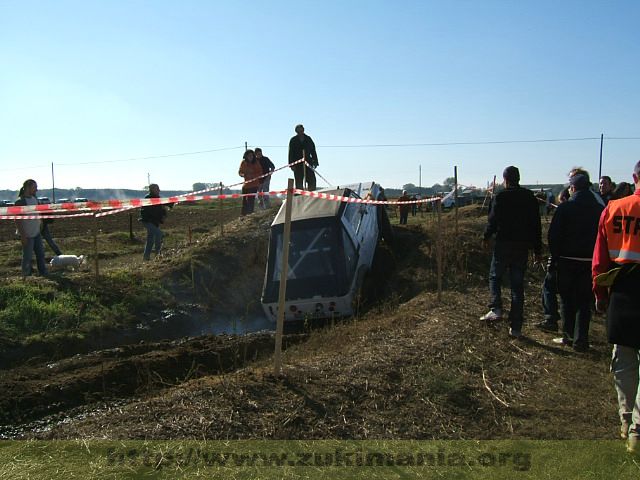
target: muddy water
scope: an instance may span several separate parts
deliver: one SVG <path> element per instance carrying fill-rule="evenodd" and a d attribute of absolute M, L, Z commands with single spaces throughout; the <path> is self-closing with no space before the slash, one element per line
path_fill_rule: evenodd
<path fill-rule="evenodd" d="M 57 360 L 79 354 L 121 346 L 167 340 L 169 341 L 187 337 L 196 337 L 209 334 L 218 335 L 224 334 L 237 335 L 263 331 L 268 332 L 275 330 L 275 325 L 263 316 L 225 318 L 214 314 L 196 305 L 183 305 L 178 308 L 163 311 L 159 317 L 142 321 L 133 327 L 111 329 L 89 334 L 83 338 L 66 338 L 55 341 L 35 341 L 25 345 L 9 346 L 0 352 L 0 370 L 13 367 L 28 361 L 31 364 Z"/>
<path fill-rule="evenodd" d="M 210 312 L 204 311 L 197 306 L 187 305 L 179 309 L 163 311 L 159 318 L 148 322 L 139 324 L 127 334 L 139 341 L 171 340 L 184 337 L 190 337 L 211 334 L 215 335 L 222 334 L 232 334 L 239 335 L 261 331 L 272 331 L 276 328 L 265 316 L 255 316 L 247 318 L 225 318 L 218 316 L 213 316 Z"/>

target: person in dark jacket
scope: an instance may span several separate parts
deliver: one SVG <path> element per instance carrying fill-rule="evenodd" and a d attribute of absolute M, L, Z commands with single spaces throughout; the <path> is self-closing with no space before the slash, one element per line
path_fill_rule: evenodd
<path fill-rule="evenodd" d="M 632 185 L 627 182 L 619 182 L 615 188 L 612 193 L 612 199 L 620 199 L 634 194 L 634 189 Z"/>
<path fill-rule="evenodd" d="M 544 317 L 545 320 L 535 325 L 540 329 L 556 333 L 558 330 L 558 323 L 561 317 L 559 313 L 557 297 L 557 260 L 549 255 L 545 276 L 542 287 L 542 295 L 541 295 Z M 567 201 L 570 197 L 569 187 L 566 187 L 558 194 L 557 203 L 554 208 L 560 204 Z"/>
<path fill-rule="evenodd" d="M 270 174 L 275 170 L 275 166 L 268 157 L 264 156 L 261 148 L 255 148 L 255 155 L 257 160 L 261 166 L 264 177 L 262 178 L 262 182 L 259 187 L 258 192 L 264 194 L 258 197 L 260 209 L 270 209 L 270 199 L 268 194 L 270 186 L 271 175 L 265 175 Z"/>
<path fill-rule="evenodd" d="M 399 206 L 399 224 L 407 224 L 408 215 L 411 208 L 411 204 L 403 204 Z M 402 190 L 402 195 L 398 198 L 397 202 L 409 202 L 411 199 L 406 190 Z"/>
<path fill-rule="evenodd" d="M 588 349 L 588 337 L 593 299 L 592 293 L 591 270 L 592 257 L 596 239 L 599 219 L 603 208 L 589 191 L 591 183 L 587 172 L 570 177 L 570 199 L 560 205 L 555 213 L 548 232 L 548 242 L 552 258 L 557 262 L 557 285 L 561 300 L 561 314 L 563 322 L 563 337 L 554 340 L 558 343 L 571 344 L 575 350 L 584 351 Z"/>
<path fill-rule="evenodd" d="M 166 206 L 162 205 L 149 205 L 141 208 L 141 214 L 140 219 L 147 231 L 147 235 L 143 258 L 145 261 L 149 260 L 152 249 L 157 257 L 160 253 L 163 241 L 163 233 L 160 228 L 167 214 Z M 160 198 L 160 190 L 158 184 L 150 184 L 148 188 L 149 192 L 144 198 Z"/>
<path fill-rule="evenodd" d="M 288 162 L 290 165 L 303 158 L 313 168 L 308 168 L 305 164 L 301 163 L 291 167 L 294 173 L 295 183 L 295 188 L 301 190 L 305 188 L 304 183 L 307 183 L 307 190 L 312 191 L 316 190 L 316 179 L 314 170 L 319 165 L 315 145 L 312 139 L 304 133 L 304 125 L 298 124 L 295 128 L 296 135 L 290 139 L 289 146 Z"/>
<path fill-rule="evenodd" d="M 613 198 L 613 194 L 615 186 L 609 176 L 602 176 L 599 181 L 599 192 L 602 199 L 605 205 Z"/>
<path fill-rule="evenodd" d="M 541 254 L 541 223 L 537 200 L 530 190 L 520 187 L 520 174 L 517 167 L 509 166 L 502 172 L 505 188 L 494 197 L 490 206 L 488 221 L 484 234 L 484 244 L 488 249 L 490 239 L 495 235 L 495 239 L 489 277 L 489 285 L 491 296 L 489 305 L 490 311 L 479 319 L 488 321 L 499 320 L 503 316 L 501 292 L 501 279 L 509 269 L 511 293 L 511 306 L 509 314 L 510 326 L 509 335 L 520 339 L 523 320 L 524 296 L 524 276 L 527 266 L 529 249 L 533 249 L 538 262 Z"/>

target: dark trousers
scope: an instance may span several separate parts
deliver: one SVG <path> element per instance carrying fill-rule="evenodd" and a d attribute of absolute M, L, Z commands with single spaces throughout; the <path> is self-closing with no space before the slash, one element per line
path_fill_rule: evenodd
<path fill-rule="evenodd" d="M 253 195 L 242 197 L 242 206 L 241 215 L 245 215 L 250 214 L 254 212 L 255 202 L 255 196 Z M 242 194 L 252 193 L 256 193 L 258 191 L 258 187 L 242 187 Z"/>
<path fill-rule="evenodd" d="M 558 310 L 556 267 L 554 266 L 549 268 L 545 276 L 542 288 L 542 303 L 545 321 L 549 323 L 553 323 L 557 325 L 557 323 L 560 318 Z"/>
<path fill-rule="evenodd" d="M 41 231 L 42 238 L 44 239 L 56 255 L 63 255 L 60 249 L 54 240 L 51 233 L 47 223 L 43 223 Z"/>
<path fill-rule="evenodd" d="M 588 345 L 589 327 L 592 313 L 591 309 L 593 301 L 591 270 L 591 263 L 564 259 L 560 258 L 558 262 L 558 288 L 561 300 L 561 311 L 563 323 L 563 337 L 572 340 L 574 345 L 583 347 Z"/>
<path fill-rule="evenodd" d="M 408 207 L 400 207 L 399 224 L 407 224 L 409 209 Z"/>
<path fill-rule="evenodd" d="M 528 258 L 528 245 L 517 242 L 513 242 L 497 241 L 495 245 L 491 263 L 489 278 L 490 298 L 489 307 L 493 310 L 502 309 L 501 286 L 502 278 L 508 269 L 509 274 L 511 293 L 511 303 L 509 317 L 512 329 L 520 331 L 523 321 L 524 295 L 524 277 L 526 270 Z"/>
<path fill-rule="evenodd" d="M 315 173 L 313 169 L 308 167 L 305 164 L 301 163 L 292 167 L 294 173 L 295 185 L 296 189 L 304 190 L 305 188 L 304 183 L 306 175 L 307 189 L 309 191 L 316 191 L 316 180 Z"/>

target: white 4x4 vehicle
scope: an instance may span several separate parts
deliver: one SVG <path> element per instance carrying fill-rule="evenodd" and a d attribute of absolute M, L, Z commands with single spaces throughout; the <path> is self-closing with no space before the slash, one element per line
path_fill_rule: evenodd
<path fill-rule="evenodd" d="M 292 217 L 286 289 L 285 321 L 350 316 L 354 313 L 366 274 L 370 271 L 379 237 L 379 229 L 390 232 L 387 216 L 383 206 L 321 199 L 298 194 L 292 200 Z M 277 318 L 279 288 L 280 284 L 285 211 L 284 201 L 271 226 L 268 260 L 261 301 L 266 315 L 274 322 Z M 380 186 L 372 181 L 318 192 L 349 198 L 378 198 Z"/>

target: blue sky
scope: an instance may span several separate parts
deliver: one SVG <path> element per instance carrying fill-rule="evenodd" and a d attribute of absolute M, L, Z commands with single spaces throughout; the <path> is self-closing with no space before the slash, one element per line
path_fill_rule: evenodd
<path fill-rule="evenodd" d="M 562 183 L 571 167 L 581 165 L 597 176 L 601 132 L 605 135 L 602 171 L 617 180 L 628 180 L 634 163 L 640 159 L 640 58 L 639 1 L 304 1 L 290 2 L 276 1 L 14 1 L 0 0 L 0 187 L 17 189 L 25 178 L 35 177 L 41 188 L 51 187 L 51 162 L 55 167 L 57 188 L 143 188 L 148 176 L 163 189 L 190 189 L 194 182 L 236 183 L 244 143 L 261 147 L 278 167 L 286 163 L 288 143 L 296 123 L 302 123 L 318 147 L 319 171 L 332 185 L 374 180 L 389 188 L 414 183 L 429 186 L 452 175 L 457 164 L 461 184 L 484 185 L 510 163 L 520 167 L 523 183 Z M 469 145 L 406 145 L 570 138 L 598 138 L 582 141 Z M 139 158 L 217 149 L 208 153 L 143 160 Z M 274 189 L 286 186 L 287 169 L 272 180 Z"/>

